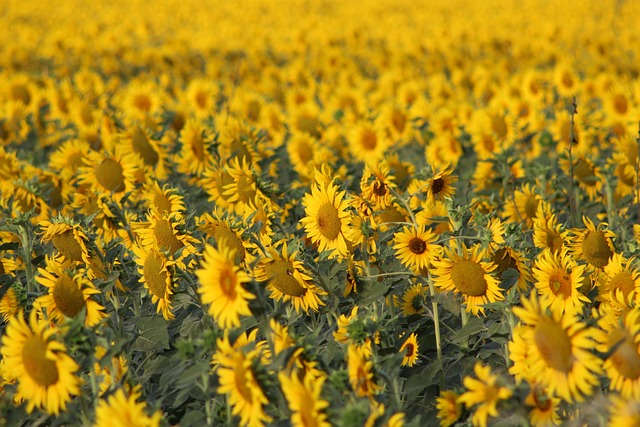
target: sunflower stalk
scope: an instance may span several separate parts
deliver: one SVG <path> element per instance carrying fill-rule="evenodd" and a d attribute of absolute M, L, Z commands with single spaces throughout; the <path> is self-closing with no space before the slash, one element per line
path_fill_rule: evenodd
<path fill-rule="evenodd" d="M 578 210 L 578 201 L 574 191 L 574 169 L 572 151 L 572 147 L 577 142 L 574 129 L 575 123 L 575 116 L 577 113 L 577 101 L 574 96 L 571 106 L 570 130 L 569 137 L 568 158 L 569 156 L 569 185 L 568 189 L 569 207 L 569 216 L 573 227 L 575 227 L 578 222 L 576 217 Z"/>
<path fill-rule="evenodd" d="M 460 310 L 461 310 L 461 324 L 462 328 L 464 328 L 468 322 L 468 315 L 466 311 L 466 307 L 463 305 Z M 461 349 L 466 350 L 470 349 L 469 348 L 468 338 L 465 338 L 461 343 Z"/>
<path fill-rule="evenodd" d="M 438 309 L 438 304 L 435 298 L 435 294 L 436 295 L 434 286 L 431 280 L 428 280 L 432 304 L 434 327 L 435 334 L 437 355 L 438 365 L 440 373 L 440 386 L 442 390 L 444 387 L 444 373 L 442 351 L 442 344 L 440 330 L 440 325 Z"/>
<path fill-rule="evenodd" d="M 635 165 L 635 197 L 637 213 L 637 221 L 640 221 L 640 120 L 638 123 L 638 135 L 636 139 L 637 148 L 637 152 Z"/>

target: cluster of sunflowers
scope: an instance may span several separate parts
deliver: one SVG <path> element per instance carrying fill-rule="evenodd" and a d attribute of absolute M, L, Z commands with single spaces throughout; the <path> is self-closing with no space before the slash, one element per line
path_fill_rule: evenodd
<path fill-rule="evenodd" d="M 6 0 L 0 20 L 0 215 L 0 425 L 37 424 L 114 426 L 205 425 L 383 426 L 464 425 L 638 425 L 640 418 L 640 210 L 640 106 L 637 1 L 546 2 L 541 0 L 484 2 L 384 0 L 357 2 L 242 1 L 64 2 Z"/>

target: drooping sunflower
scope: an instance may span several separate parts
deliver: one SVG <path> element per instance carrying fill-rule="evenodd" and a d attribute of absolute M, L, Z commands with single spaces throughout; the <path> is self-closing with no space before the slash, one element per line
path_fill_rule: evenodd
<path fill-rule="evenodd" d="M 586 261 L 591 269 L 603 269 L 609 262 L 615 251 L 612 241 L 616 236 L 611 230 L 606 229 L 607 223 L 601 223 L 597 229 L 589 217 L 583 216 L 583 222 L 587 230 L 581 229 L 572 230 L 574 236 L 570 239 L 569 247 L 573 256 L 577 259 Z"/>
<path fill-rule="evenodd" d="M 265 414 L 264 408 L 269 402 L 257 380 L 253 365 L 261 361 L 261 348 L 256 345 L 256 348 L 245 353 L 242 348 L 236 348 L 230 344 L 227 332 L 223 338 L 218 339 L 216 353 L 213 358 L 220 385 L 217 393 L 225 394 L 232 408 L 232 414 L 239 416 L 242 425 L 253 426 L 261 426 L 271 421 L 271 417 Z"/>
<path fill-rule="evenodd" d="M 327 416 L 324 412 L 329 405 L 329 402 L 321 398 L 322 387 L 325 380 L 323 376 L 315 378 L 311 375 L 305 375 L 304 378 L 299 378 L 297 374 L 288 375 L 281 371 L 278 376 L 284 394 L 287 400 L 289 408 L 292 413 L 291 418 L 292 426 L 297 427 L 306 427 L 312 425 L 318 427 L 330 427 L 331 425 L 327 420 Z"/>
<path fill-rule="evenodd" d="M 196 219 L 200 229 L 205 232 L 208 236 L 213 237 L 216 241 L 218 246 L 223 245 L 230 251 L 235 252 L 234 260 L 235 264 L 239 265 L 244 263 L 247 252 L 246 245 L 242 237 L 242 226 L 234 222 L 230 216 L 224 211 L 214 209 L 213 214 L 207 213 Z"/>
<path fill-rule="evenodd" d="M 440 422 L 440 427 L 449 427 L 456 423 L 462 414 L 462 410 L 458 394 L 452 391 L 441 391 L 439 396 L 436 399 L 436 406 L 438 410 L 437 416 Z"/>
<path fill-rule="evenodd" d="M 522 375 L 530 382 L 537 382 L 547 389 L 548 393 L 559 397 L 569 402 L 580 401 L 592 394 L 594 386 L 600 383 L 598 375 L 601 371 L 601 360 L 591 352 L 595 346 L 594 338 L 594 329 L 587 326 L 573 315 L 554 313 L 548 314 L 539 304 L 537 295 L 534 290 L 529 298 L 522 298 L 522 307 L 514 307 L 513 312 L 522 321 L 522 327 L 517 329 L 521 339 L 515 342 L 527 346 L 526 350 L 510 352 L 510 357 L 515 365 L 527 365 L 526 372 Z M 517 356 L 527 355 L 524 360 Z"/>
<path fill-rule="evenodd" d="M 54 218 L 50 221 L 43 221 L 39 223 L 42 230 L 41 242 L 46 242 L 51 241 L 56 250 L 63 256 L 65 260 L 90 264 L 91 261 L 89 252 L 87 248 L 88 239 L 82 227 L 70 218 L 59 217 Z"/>
<path fill-rule="evenodd" d="M 406 366 L 413 367 L 416 362 L 417 362 L 419 354 L 419 348 L 417 340 L 417 336 L 415 333 L 411 333 L 407 339 L 405 340 L 400 349 L 400 353 L 405 352 L 403 359 L 400 366 Z"/>
<path fill-rule="evenodd" d="M 435 243 L 437 239 L 437 235 L 425 226 L 422 225 L 418 227 L 413 227 L 405 226 L 402 231 L 395 234 L 394 239 L 395 244 L 393 247 L 396 251 L 397 256 L 406 267 L 416 270 L 426 270 L 431 267 L 432 262 L 441 252 L 441 247 Z"/>
<path fill-rule="evenodd" d="M 609 389 L 618 392 L 622 397 L 636 400 L 640 399 L 640 309 L 636 307 L 632 309 L 620 318 L 614 313 L 610 313 L 599 319 L 598 324 L 601 329 L 596 333 L 595 337 L 598 342 L 596 349 L 602 353 L 609 354 L 603 365 L 604 371 L 610 380 Z"/>
<path fill-rule="evenodd" d="M 240 317 L 252 315 L 247 301 L 256 297 L 244 288 L 243 283 L 248 283 L 250 279 L 246 272 L 239 268 L 234 261 L 235 254 L 225 244 L 219 244 L 217 248 L 207 245 L 205 249 L 203 266 L 196 273 L 200 283 L 198 290 L 203 303 L 209 305 L 208 313 L 225 329 L 240 326 Z"/>
<path fill-rule="evenodd" d="M 374 379 L 374 364 L 371 358 L 371 352 L 366 345 L 361 345 L 349 344 L 347 354 L 347 360 L 349 380 L 353 390 L 357 396 L 372 397 L 382 391 L 383 387 L 377 384 Z"/>
<path fill-rule="evenodd" d="M 474 369 L 477 379 L 468 376 L 464 378 L 463 383 L 468 390 L 461 395 L 458 400 L 462 403 L 469 409 L 477 405 L 472 417 L 473 424 L 483 427 L 487 427 L 487 421 L 490 416 L 495 417 L 499 413 L 497 406 L 501 401 L 510 398 L 513 393 L 509 388 L 500 385 L 498 377 L 492 373 L 489 366 L 483 366 L 481 362 L 476 362 Z"/>
<path fill-rule="evenodd" d="M 47 327 L 47 323 L 37 321 L 36 310 L 32 310 L 28 323 L 21 314 L 11 319 L 3 336 L 1 352 L 6 370 L 18 382 L 17 391 L 27 403 L 27 410 L 30 414 L 34 408 L 43 409 L 48 413 L 56 415 L 65 410 L 72 397 L 79 394 L 81 380 L 75 374 L 80 368 L 67 353 L 64 344 L 53 338 L 55 332 Z"/>
<path fill-rule="evenodd" d="M 173 266 L 175 263 L 166 257 L 163 253 L 152 247 L 146 249 L 134 244 L 133 249 L 135 256 L 135 261 L 138 266 L 138 271 L 141 276 L 139 280 L 149 292 L 151 296 L 153 304 L 157 304 L 157 313 L 162 312 L 163 316 L 167 321 L 175 318 L 172 310 L 171 295 L 173 295 Z"/>
<path fill-rule="evenodd" d="M 455 188 L 451 185 L 458 181 L 458 177 L 453 174 L 453 167 L 447 163 L 439 169 L 432 165 L 433 176 L 426 181 L 426 199 L 428 203 L 433 205 L 436 201 L 443 201 L 448 197 L 452 197 L 455 193 Z"/>
<path fill-rule="evenodd" d="M 14 316 L 19 312 L 21 305 L 16 291 L 12 285 L 0 299 L 0 315 L 3 321 L 7 322 Z"/>
<path fill-rule="evenodd" d="M 349 215 L 347 210 L 348 204 L 345 198 L 346 191 L 339 191 L 339 187 L 330 182 L 325 185 L 317 184 L 311 185 L 311 193 L 305 194 L 303 200 L 306 216 L 300 220 L 312 242 L 317 244 L 319 252 L 330 251 L 329 258 L 343 258 L 349 253 L 348 244 L 344 234 L 347 227 Z"/>
<path fill-rule="evenodd" d="M 401 308 L 403 315 L 407 316 L 424 313 L 425 309 L 425 303 L 427 288 L 420 283 L 416 283 L 408 288 L 404 293 L 402 297 L 402 303 Z"/>
<path fill-rule="evenodd" d="M 283 242 L 280 251 L 271 246 L 267 248 L 268 253 L 260 257 L 254 272 L 254 276 L 258 281 L 267 282 L 267 288 L 271 293 L 270 297 L 278 301 L 282 300 L 291 302 L 297 313 L 302 309 L 307 314 L 309 310 L 318 311 L 318 307 L 325 304 L 318 296 L 326 295 L 325 291 L 313 283 L 313 279 L 306 270 L 302 262 L 298 259 L 296 250 L 290 254 L 287 243 Z"/>
<path fill-rule="evenodd" d="M 137 169 L 135 160 L 129 155 L 121 154 L 117 148 L 113 154 L 91 152 L 83 159 L 85 166 L 79 168 L 78 183 L 81 185 L 86 185 L 99 194 L 109 196 L 113 195 L 114 201 L 119 202 L 126 193 L 134 190 L 134 184 L 136 180 Z"/>
<path fill-rule="evenodd" d="M 497 267 L 491 262 L 482 261 L 482 251 L 480 246 L 476 245 L 469 250 L 464 243 L 457 244 L 453 243 L 450 248 L 445 248 L 444 254 L 441 260 L 433 260 L 434 272 L 433 284 L 442 290 L 461 294 L 466 304 L 466 311 L 476 315 L 485 313 L 482 304 L 504 300 L 504 296 L 500 290 L 498 281 L 492 274 Z"/>
<path fill-rule="evenodd" d="M 536 281 L 535 285 L 541 298 L 542 309 L 549 308 L 553 312 L 573 314 L 578 314 L 582 311 L 583 303 L 591 301 L 580 290 L 584 280 L 585 266 L 577 264 L 570 256 L 566 248 L 555 254 L 549 251 L 544 251 L 539 255 L 533 268 L 533 274 Z"/>
<path fill-rule="evenodd" d="M 604 269 L 605 274 L 599 276 L 598 299 L 607 303 L 615 303 L 619 301 L 623 301 L 625 306 L 631 307 L 636 300 L 636 303 L 639 296 L 640 284 L 640 273 L 633 266 L 634 258 L 628 260 L 622 255 L 618 253 L 614 253 L 610 261 Z"/>
<path fill-rule="evenodd" d="M 66 318 L 74 318 L 86 308 L 85 321 L 85 326 L 93 327 L 106 317 L 105 308 L 91 297 L 102 293 L 88 280 L 85 269 L 69 270 L 59 259 L 47 257 L 46 262 L 46 268 L 39 268 L 36 280 L 40 284 L 48 288 L 48 294 L 41 296 L 36 300 L 40 306 L 45 309 L 49 318 L 60 323 Z"/>
<path fill-rule="evenodd" d="M 127 393 L 121 388 L 114 393 L 103 399 L 100 399 L 96 408 L 96 418 L 94 427 L 127 427 L 131 426 L 142 427 L 158 427 L 162 418 L 162 411 L 157 411 L 149 416 L 146 401 L 139 401 L 141 396 L 140 386 Z"/>

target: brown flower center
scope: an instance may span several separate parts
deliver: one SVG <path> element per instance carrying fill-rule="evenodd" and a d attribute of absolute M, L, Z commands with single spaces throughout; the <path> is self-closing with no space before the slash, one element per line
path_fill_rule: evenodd
<path fill-rule="evenodd" d="M 184 246 L 184 243 L 179 240 L 174 234 L 174 230 L 168 220 L 162 219 L 158 220 L 154 228 L 154 234 L 159 250 L 164 252 L 168 252 L 173 255 L 176 251 Z"/>
<path fill-rule="evenodd" d="M 563 298 L 566 299 L 570 297 L 572 293 L 572 287 L 571 274 L 563 268 L 554 268 L 549 276 L 549 285 L 551 292 L 555 295 L 562 295 Z"/>
<path fill-rule="evenodd" d="M 484 276 L 486 273 L 482 266 L 475 262 L 470 260 L 463 259 L 457 262 L 451 269 L 451 279 L 455 287 L 463 294 L 469 296 L 485 296 L 488 286 L 487 282 Z"/>
<path fill-rule="evenodd" d="M 235 253 L 234 258 L 234 264 L 239 265 L 245 258 L 245 250 L 242 239 L 238 237 L 236 233 L 227 226 L 223 224 L 219 224 L 214 230 L 213 235 L 217 242 L 223 242 L 223 245 L 231 251 Z"/>
<path fill-rule="evenodd" d="M 82 256 L 83 252 L 82 247 L 75 238 L 74 234 L 72 230 L 68 230 L 60 234 L 57 234 L 52 237 L 52 242 L 54 246 L 63 256 L 69 260 L 74 261 L 82 262 L 83 260 Z"/>
<path fill-rule="evenodd" d="M 415 346 L 411 343 L 407 343 L 406 345 L 405 343 L 406 357 L 412 357 L 414 353 L 415 349 Z"/>
<path fill-rule="evenodd" d="M 408 246 L 411 252 L 417 255 L 423 254 L 426 251 L 427 247 L 426 243 L 421 239 L 417 237 L 413 237 L 409 242 Z"/>
<path fill-rule="evenodd" d="M 133 102 L 133 106 L 134 104 L 135 108 L 142 112 L 147 112 L 151 109 L 152 103 L 152 102 L 150 98 L 147 94 L 138 94 L 134 97 Z"/>
<path fill-rule="evenodd" d="M 560 251 L 564 243 L 562 237 L 559 233 L 554 230 L 547 230 L 546 237 L 546 246 L 550 249 L 552 253 L 556 253 Z"/>
<path fill-rule="evenodd" d="M 512 268 L 517 270 L 517 263 L 515 259 L 511 256 L 506 248 L 500 248 L 491 258 L 492 262 L 497 265 L 496 272 L 500 274 L 507 270 L 508 268 Z"/>
<path fill-rule="evenodd" d="M 146 284 L 151 293 L 160 299 L 164 299 L 166 295 L 167 280 L 168 276 L 166 269 L 163 271 L 163 256 L 157 253 L 151 252 L 147 257 L 143 266 L 143 272 Z"/>
<path fill-rule="evenodd" d="M 360 139 L 360 144 L 365 150 L 372 151 L 376 149 L 378 142 L 376 133 L 371 130 L 367 129 L 362 132 Z"/>
<path fill-rule="evenodd" d="M 22 359 L 26 372 L 39 386 L 48 387 L 57 383 L 59 379 L 59 373 L 55 361 L 51 360 L 46 357 L 47 347 L 47 343 L 39 336 L 34 335 L 27 339 L 23 345 L 22 354 Z"/>
<path fill-rule="evenodd" d="M 608 264 L 613 252 L 609 247 L 607 238 L 602 231 L 587 231 L 587 232 L 583 239 L 582 248 L 585 260 L 594 267 L 599 268 L 603 268 Z"/>
<path fill-rule="evenodd" d="M 237 296 L 237 286 L 238 278 L 231 265 L 226 265 L 220 272 L 219 280 L 220 282 L 220 286 L 224 294 L 231 300 L 235 300 Z"/>
<path fill-rule="evenodd" d="M 443 179 L 441 178 L 437 178 L 433 180 L 431 187 L 431 189 L 434 195 L 438 195 L 443 189 L 445 187 L 445 183 Z"/>
<path fill-rule="evenodd" d="M 614 353 L 610 357 L 611 364 L 618 372 L 621 375 L 626 379 L 637 380 L 640 376 L 640 355 L 638 354 L 637 345 L 634 344 L 631 337 L 627 336 Z"/>
<path fill-rule="evenodd" d="M 125 186 L 124 176 L 123 172 L 124 170 L 121 164 L 113 159 L 107 158 L 102 161 L 95 169 L 95 173 L 97 181 L 104 189 L 110 192 L 116 192 L 123 191 Z"/>
<path fill-rule="evenodd" d="M 66 275 L 64 275 L 58 278 L 52 292 L 53 299 L 58 310 L 67 317 L 75 317 L 85 306 L 85 299 L 79 285 Z"/>
<path fill-rule="evenodd" d="M 386 185 L 382 182 L 378 180 L 374 181 L 373 186 L 372 185 L 373 192 L 376 196 L 381 197 L 385 196 L 387 193 L 387 189 Z"/>
<path fill-rule="evenodd" d="M 555 370 L 560 372 L 567 373 L 572 369 L 574 361 L 571 342 L 566 332 L 558 322 L 548 318 L 541 318 L 535 328 L 534 337 L 534 341 L 539 352 L 546 364 Z"/>
<path fill-rule="evenodd" d="M 327 240 L 334 240 L 338 237 L 341 230 L 341 223 L 338 211 L 332 203 L 326 203 L 318 209 L 316 219 L 317 225 L 320 232 Z"/>
<path fill-rule="evenodd" d="M 158 154 L 151 144 L 146 134 L 140 128 L 136 128 L 132 136 L 131 140 L 133 151 L 139 155 L 147 166 L 153 166 L 157 164 L 159 160 L 159 156 Z"/>
<path fill-rule="evenodd" d="M 611 278 L 609 286 L 610 286 L 610 291 L 613 295 L 618 290 L 620 290 L 625 298 L 634 290 L 635 290 L 636 284 L 631 274 L 625 271 L 622 271 Z"/>
<path fill-rule="evenodd" d="M 525 213 L 527 217 L 528 218 L 532 219 L 536 217 L 537 210 L 539 202 L 538 198 L 534 195 L 531 195 L 527 197 L 524 208 L 525 208 Z"/>
<path fill-rule="evenodd" d="M 305 295 L 307 291 L 293 275 L 294 267 L 290 261 L 282 260 L 276 260 L 265 265 L 265 271 L 269 281 L 270 285 L 282 293 L 282 294 L 297 297 L 301 297 Z"/>

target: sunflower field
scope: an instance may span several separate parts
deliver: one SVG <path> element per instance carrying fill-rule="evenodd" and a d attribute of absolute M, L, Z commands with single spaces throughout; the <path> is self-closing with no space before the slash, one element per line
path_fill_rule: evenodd
<path fill-rule="evenodd" d="M 1 0 L 0 17 L 0 426 L 295 426 L 313 427 L 488 426 L 640 426 L 640 25 L 640 2 L 628 0 L 549 1 L 545 0 L 276 0 L 95 0 Z"/>

